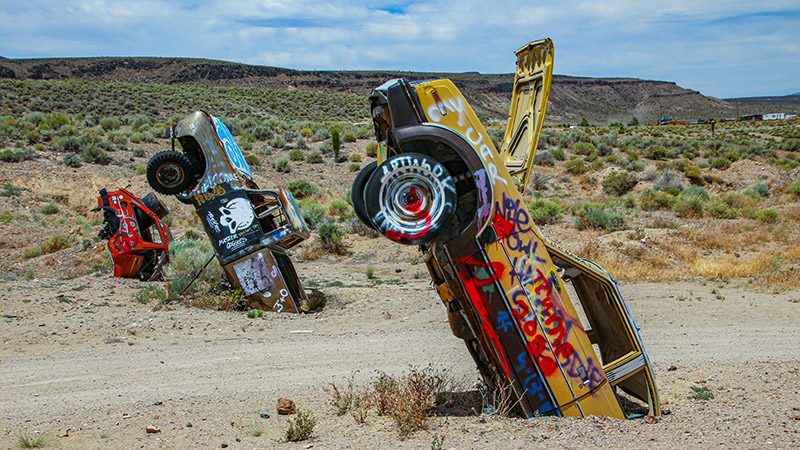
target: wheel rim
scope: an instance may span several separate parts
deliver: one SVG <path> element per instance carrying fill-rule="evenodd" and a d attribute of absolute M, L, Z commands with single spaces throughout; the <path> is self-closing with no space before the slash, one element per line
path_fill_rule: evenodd
<path fill-rule="evenodd" d="M 395 229 L 410 238 L 421 235 L 429 231 L 432 223 L 438 223 L 438 219 L 445 213 L 446 205 L 444 201 L 443 188 L 433 174 L 423 169 L 415 168 L 413 172 L 405 172 L 397 173 L 393 178 L 383 185 L 383 191 L 380 197 L 385 217 L 390 224 L 390 228 Z"/>
<path fill-rule="evenodd" d="M 156 172 L 156 177 L 159 183 L 168 188 L 174 188 L 181 185 L 184 179 L 184 172 L 179 165 L 172 163 L 168 163 L 160 166 Z"/>

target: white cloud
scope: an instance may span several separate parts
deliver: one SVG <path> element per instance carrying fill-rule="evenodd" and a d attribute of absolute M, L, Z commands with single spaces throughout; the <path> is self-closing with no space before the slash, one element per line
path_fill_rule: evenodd
<path fill-rule="evenodd" d="M 331 0 L 324 2 L 281 0 L 254 1 L 190 0 L 96 0 L 53 2 L 9 0 L 0 3 L 0 55 L 11 57 L 121 55 L 192 56 L 305 69 L 383 69 L 445 71 L 511 72 L 514 50 L 530 39 L 549 36 L 555 40 L 557 73 L 590 76 L 627 76 L 669 80 L 717 97 L 798 92 L 799 50 L 795 37 L 800 25 L 800 9 L 795 0 L 737 1 L 725 0 L 621 1 L 605 2 L 578 0 L 533 2 L 510 0 L 483 2 L 475 0 L 371 1 Z"/>

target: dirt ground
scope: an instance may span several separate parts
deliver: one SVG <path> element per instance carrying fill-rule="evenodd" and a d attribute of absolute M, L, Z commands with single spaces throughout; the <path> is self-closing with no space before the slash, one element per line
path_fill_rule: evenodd
<path fill-rule="evenodd" d="M 401 442 L 389 419 L 372 415 L 360 426 L 349 415 L 335 416 L 323 388 L 332 381 L 340 383 L 355 372 L 356 383 L 366 384 L 377 370 L 399 375 L 412 365 L 441 367 L 468 386 L 479 378 L 463 343 L 451 335 L 444 311 L 411 249 L 399 248 L 381 239 L 351 240 L 351 255 L 298 263 L 298 272 L 309 282 L 320 285 L 330 301 L 322 312 L 308 315 L 266 314 L 264 318 L 248 319 L 243 313 L 200 310 L 177 306 L 159 310 L 130 300 L 140 284 L 92 274 L 67 281 L 52 279 L 17 280 L 3 283 L 0 359 L 0 448 L 14 448 L 20 435 L 46 434 L 51 448 L 277 448 L 430 448 L 435 437 L 444 436 L 444 448 L 517 448 L 654 447 L 797 448 L 800 438 L 800 338 L 800 291 L 770 294 L 749 286 L 746 279 L 733 282 L 628 283 L 622 286 L 653 361 L 662 400 L 668 401 L 670 413 L 654 424 L 601 418 L 481 419 L 477 414 L 434 417 L 426 429 Z M 301 409 L 311 410 L 319 421 L 310 441 L 291 444 L 281 443 L 287 420 L 275 412 L 276 399 L 282 396 L 292 398 Z M 693 385 L 709 386 L 715 398 L 708 401 L 690 399 Z M 377 268 L 375 279 L 369 281 L 363 272 L 368 264 Z M 147 426 L 159 427 L 160 433 L 146 434 Z M 266 420 L 259 416 L 263 409 L 272 416 Z M 342 285 L 323 287 L 338 279 Z"/>
<path fill-rule="evenodd" d="M 159 308 L 133 300 L 143 285 L 89 269 L 99 257 L 80 243 L 98 230 L 91 212 L 98 188 L 131 186 L 133 192 L 148 193 L 145 178 L 134 170 L 148 158 L 115 153 L 115 165 L 67 169 L 54 157 L 0 166 L 0 181 L 22 188 L 18 195 L 0 197 L 0 209 L 12 217 L 0 225 L 0 383 L 0 448 L 17 448 L 19 436 L 45 435 L 50 448 L 309 448 L 430 448 L 443 437 L 443 448 L 691 448 L 799 448 L 800 439 L 800 289 L 776 293 L 749 279 L 722 281 L 622 282 L 622 287 L 654 364 L 660 393 L 670 412 L 655 423 L 633 420 L 550 418 L 526 420 L 448 413 L 430 419 L 427 428 L 401 442 L 390 419 L 372 415 L 360 426 L 349 415 L 335 416 L 323 389 L 331 382 L 342 383 L 353 374 L 357 384 L 365 386 L 378 371 L 401 375 L 412 366 L 432 366 L 446 370 L 468 390 L 479 378 L 464 344 L 450 333 L 445 313 L 415 249 L 352 234 L 346 236 L 350 254 L 297 262 L 297 270 L 306 285 L 319 287 L 329 300 L 323 311 L 307 315 L 267 314 L 251 320 L 243 312 L 199 310 L 178 305 Z M 257 180 L 267 188 L 271 179 L 314 179 L 326 200 L 342 197 L 354 174 L 335 164 L 314 165 L 298 162 L 290 175 L 277 175 L 267 162 L 257 170 Z M 299 408 L 312 411 L 318 422 L 310 441 L 289 444 L 282 442 L 288 419 L 275 413 L 278 397 L 291 397 Z M 77 236 L 70 248 L 26 260 L 22 252 L 57 232 Z M 198 225 L 190 207 L 165 199 L 173 213 L 175 238 Z M 544 226 L 545 234 L 568 246 L 576 232 L 568 223 Z M 707 401 L 692 399 L 691 386 L 707 386 L 715 396 Z M 59 204 L 59 215 L 45 216 L 39 212 L 47 201 Z M 583 232 L 582 240 L 609 239 L 594 232 Z M 361 151 L 362 143 L 348 145 L 347 151 Z M 367 267 L 374 267 L 374 279 L 366 278 Z M 149 426 L 158 427 L 159 433 L 145 433 Z"/>

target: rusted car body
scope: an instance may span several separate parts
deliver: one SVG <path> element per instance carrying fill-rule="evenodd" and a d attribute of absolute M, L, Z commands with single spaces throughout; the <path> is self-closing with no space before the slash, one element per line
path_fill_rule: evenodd
<path fill-rule="evenodd" d="M 275 190 L 262 190 L 256 185 L 250 168 L 229 130 L 221 120 L 204 111 L 196 111 L 189 114 L 169 130 L 172 137 L 173 150 L 158 153 L 151 158 L 147 170 L 148 180 L 152 187 L 161 193 L 174 195 L 181 201 L 194 206 L 214 247 L 217 257 L 227 276 L 236 287 L 241 289 L 251 308 L 258 308 L 284 312 L 299 312 L 308 301 L 287 251 L 310 236 L 309 230 L 291 193 L 282 186 Z M 183 152 L 174 151 L 176 140 Z"/>
<path fill-rule="evenodd" d="M 152 192 L 141 198 L 125 189 L 108 192 L 105 188 L 99 191 L 98 206 L 92 211 L 103 211 L 103 226 L 98 235 L 101 239 L 107 240 L 107 246 L 111 256 L 113 276 L 124 278 L 137 278 L 142 281 L 154 281 L 162 279 L 162 269 L 169 261 L 169 245 L 173 237 L 168 227 L 162 220 L 169 212 L 165 205 Z"/>
<path fill-rule="evenodd" d="M 552 75 L 553 45 L 549 39 L 529 43 L 517 51 L 517 67 L 507 129 L 498 150 L 462 93 L 447 79 L 410 83 L 402 79 L 391 80 L 374 90 L 371 96 L 372 115 L 379 147 L 378 161 L 362 169 L 353 184 L 352 201 L 359 218 L 395 242 L 419 246 L 439 296 L 446 307 L 454 335 L 464 340 L 487 384 L 510 390 L 523 417 L 543 415 L 631 417 L 636 414 L 661 414 L 652 368 L 637 328 L 615 281 L 604 269 L 561 248 L 543 236 L 529 214 L 523 198 L 543 123 Z"/>

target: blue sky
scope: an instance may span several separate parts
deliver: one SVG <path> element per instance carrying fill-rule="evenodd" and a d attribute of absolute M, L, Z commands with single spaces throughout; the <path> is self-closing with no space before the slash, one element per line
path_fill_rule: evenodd
<path fill-rule="evenodd" d="M 554 40 L 556 52 L 555 73 L 580 76 L 624 76 L 671 81 L 716 97 L 782 95 L 800 91 L 800 2 L 792 1 L 691 0 L 645 1 L 622 0 L 611 2 L 562 0 L 558 1 L 430 1 L 330 0 L 325 2 L 273 0 L 100 0 L 74 1 L 3 0 L 0 4 L 0 57 L 114 56 L 165 56 L 198 57 L 303 69 L 384 69 L 417 71 L 507 73 L 513 71 L 513 51 L 527 41 L 547 36 Z"/>

